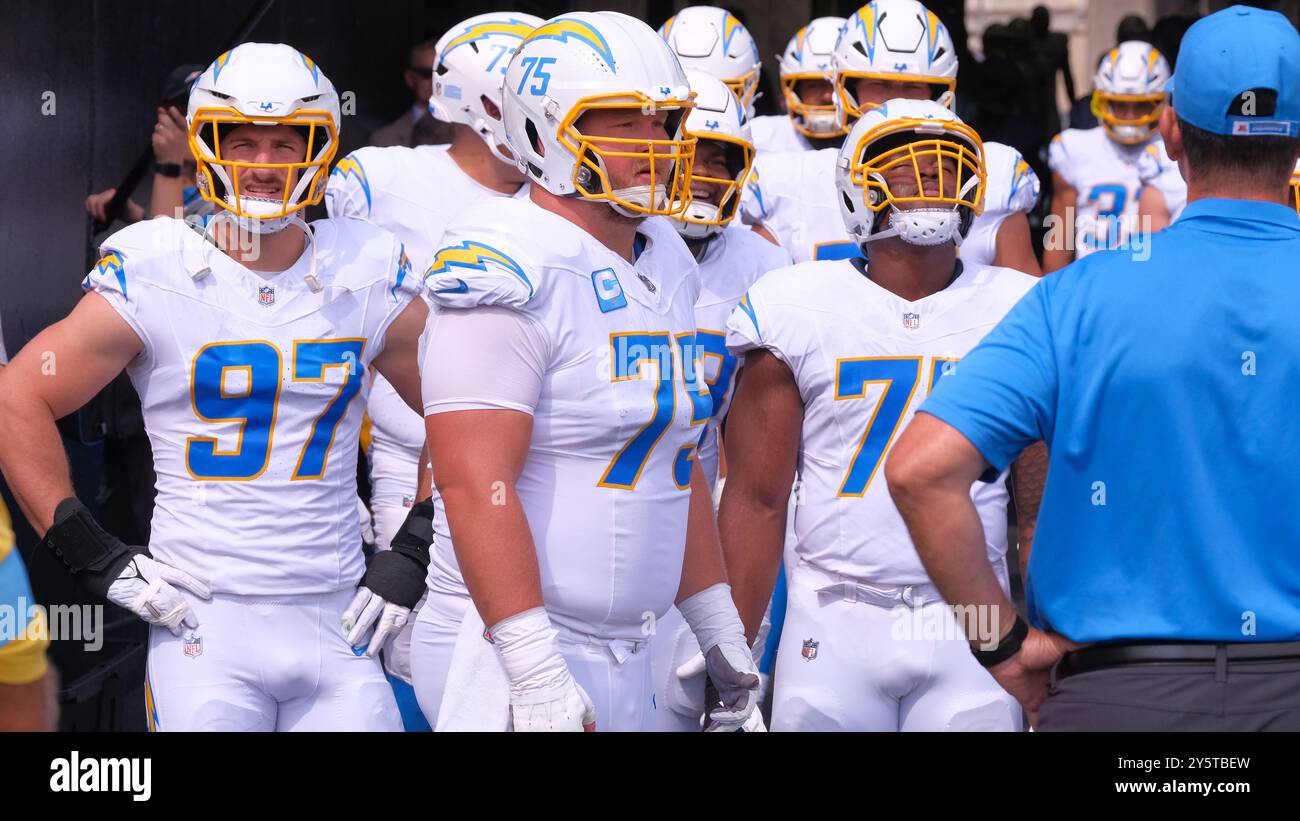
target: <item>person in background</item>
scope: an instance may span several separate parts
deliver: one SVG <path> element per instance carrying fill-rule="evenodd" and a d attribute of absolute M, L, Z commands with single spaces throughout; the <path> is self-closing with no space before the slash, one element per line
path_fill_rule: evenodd
<path fill-rule="evenodd" d="M 406 69 L 403 74 L 405 84 L 410 91 L 412 101 L 411 108 L 392 122 L 372 132 L 368 144 L 374 146 L 400 146 L 413 147 L 417 145 L 449 143 L 452 136 L 449 126 L 433 118 L 427 106 L 432 92 L 433 67 L 436 59 L 436 40 L 428 39 L 417 44 L 411 48 Z"/>
<path fill-rule="evenodd" d="M 203 70 L 204 66 L 186 64 L 173 69 L 164 81 L 161 100 L 156 110 L 156 121 L 151 137 L 154 154 L 153 179 L 148 209 L 130 199 L 124 202 L 120 213 L 111 216 L 107 210 L 117 188 L 111 188 L 89 195 L 85 202 L 87 212 L 101 222 L 110 223 L 115 218 L 130 223 L 162 215 L 182 219 L 193 216 L 206 216 L 212 213 L 212 206 L 201 198 L 195 183 L 195 164 L 190 154 L 187 126 L 183 112 L 187 102 L 190 87 Z"/>

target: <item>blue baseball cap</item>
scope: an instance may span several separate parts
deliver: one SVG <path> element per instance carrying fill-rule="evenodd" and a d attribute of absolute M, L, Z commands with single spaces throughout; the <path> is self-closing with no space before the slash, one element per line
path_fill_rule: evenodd
<path fill-rule="evenodd" d="M 1197 128 L 1220 135 L 1247 136 L 1255 135 L 1300 136 L 1300 32 L 1280 13 L 1235 4 L 1195 22 L 1181 40 L 1175 75 L 1166 87 L 1178 116 Z"/>

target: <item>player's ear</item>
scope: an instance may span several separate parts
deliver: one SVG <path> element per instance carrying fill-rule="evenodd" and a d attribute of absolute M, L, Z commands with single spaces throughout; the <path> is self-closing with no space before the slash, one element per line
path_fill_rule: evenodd
<path fill-rule="evenodd" d="M 1166 154 L 1176 163 L 1180 161 L 1184 153 L 1181 130 L 1178 124 L 1176 113 L 1172 107 L 1167 105 L 1161 112 L 1159 122 L 1159 129 L 1164 142 Z"/>

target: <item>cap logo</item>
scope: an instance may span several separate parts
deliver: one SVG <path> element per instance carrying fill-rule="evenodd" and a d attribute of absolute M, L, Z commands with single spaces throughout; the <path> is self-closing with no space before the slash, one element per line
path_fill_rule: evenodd
<path fill-rule="evenodd" d="M 1270 117 L 1275 115 L 1277 103 L 1277 92 L 1270 88 L 1262 87 L 1246 90 L 1235 96 L 1228 110 L 1228 116 L 1261 117 Z"/>

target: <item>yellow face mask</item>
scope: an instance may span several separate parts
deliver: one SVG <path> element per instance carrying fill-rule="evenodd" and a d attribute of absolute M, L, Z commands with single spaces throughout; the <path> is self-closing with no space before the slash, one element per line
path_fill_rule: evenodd
<path fill-rule="evenodd" d="M 853 155 L 857 159 L 849 169 L 853 186 L 862 188 L 864 205 L 873 212 L 879 212 L 892 205 L 904 210 L 909 207 L 969 207 L 976 216 L 982 212 L 986 175 L 983 162 L 983 145 L 977 133 L 966 124 L 922 119 L 901 118 L 888 121 L 866 132 L 859 140 Z M 914 177 L 917 194 L 901 196 L 894 193 L 885 179 L 886 173 L 909 163 Z M 918 138 L 872 155 L 866 154 L 872 143 L 910 132 Z M 922 176 L 923 162 L 929 158 L 936 165 L 938 190 L 936 194 L 927 194 Z M 923 135 L 928 129 L 937 131 L 932 139 Z M 951 167 L 945 171 L 945 162 Z"/>
<path fill-rule="evenodd" d="M 675 218 L 683 222 L 698 225 L 724 227 L 734 219 L 739 209 L 743 184 L 749 178 L 755 150 L 751 144 L 729 135 L 717 133 L 692 134 L 696 140 L 708 140 L 725 143 L 738 149 L 741 157 L 741 166 L 735 177 L 727 178 L 706 176 L 696 173 L 693 165 L 690 182 L 716 186 L 722 190 L 718 201 L 716 215 L 705 217 L 699 209 L 688 208 Z"/>
<path fill-rule="evenodd" d="M 584 199 L 607 202 L 630 213 L 678 217 L 690 203 L 689 181 L 694 162 L 696 139 L 684 131 L 681 124 L 694 104 L 691 100 L 655 101 L 642 94 L 619 93 L 580 99 L 558 126 L 557 141 L 579 159 L 573 170 L 572 184 Z M 621 138 L 582 134 L 576 123 L 584 113 L 597 110 L 627 110 L 648 116 L 660 111 L 672 112 L 677 121 L 668 128 L 674 136 L 666 139 Z M 645 160 L 649 166 L 651 195 L 649 202 L 638 202 L 618 193 L 611 183 L 603 161 L 609 158 Z M 665 162 L 671 163 L 667 178 L 660 177 L 656 166 Z"/>
<path fill-rule="evenodd" d="M 197 164 L 197 188 L 204 199 L 239 216 L 258 219 L 275 219 L 291 215 L 321 201 L 325 191 L 330 165 L 337 151 L 338 135 L 331 115 L 325 110 L 300 110 L 284 117 L 251 117 L 231 108 L 199 108 L 189 123 L 188 142 Z M 232 160 L 221 156 L 221 138 L 224 131 L 243 125 L 286 125 L 305 128 L 307 146 L 303 162 L 266 163 Z M 246 194 L 240 191 L 240 174 L 253 168 L 283 172 L 286 176 L 278 208 L 271 204 L 254 214 L 246 209 Z"/>
<path fill-rule="evenodd" d="M 834 121 L 836 114 L 836 107 L 833 100 L 825 104 L 805 104 L 795 89 L 800 81 L 829 81 L 828 76 L 817 73 L 796 73 L 781 76 L 782 91 L 792 123 L 798 132 L 811 138 L 829 138 L 843 135 L 848 132 L 844 128 L 837 126 L 831 130 L 814 131 L 807 128 L 807 123 L 817 121 Z"/>
<path fill-rule="evenodd" d="M 1299 214 L 1300 212 L 1300 170 L 1293 170 L 1290 182 L 1292 197 L 1292 203 Z"/>
<path fill-rule="evenodd" d="M 1114 94 L 1097 91 L 1093 92 L 1090 105 L 1091 110 L 1111 138 L 1120 143 L 1131 144 L 1142 142 L 1156 130 L 1160 114 L 1166 99 L 1165 94 L 1133 95 Z M 1130 116 L 1121 116 L 1115 109 L 1116 105 L 1127 103 L 1150 107 L 1147 113 Z"/>

